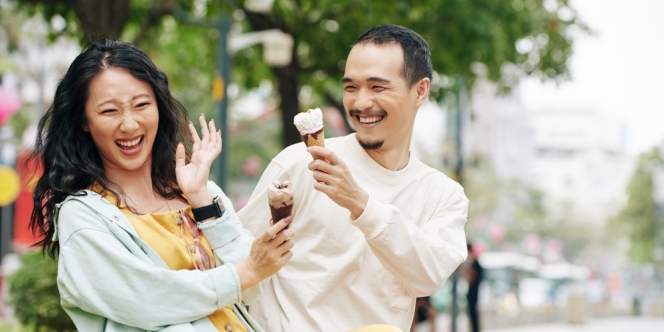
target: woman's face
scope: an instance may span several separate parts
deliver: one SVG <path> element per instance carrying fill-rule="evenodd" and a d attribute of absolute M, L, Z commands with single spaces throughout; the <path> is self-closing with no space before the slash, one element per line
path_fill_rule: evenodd
<path fill-rule="evenodd" d="M 110 67 L 99 74 L 90 82 L 88 99 L 85 106 L 87 122 L 83 129 L 90 133 L 95 144 L 100 153 L 106 170 L 136 170 L 145 167 L 150 168 L 151 162 L 151 153 L 158 127 L 159 115 L 156 99 L 153 90 L 149 84 L 137 79 L 124 69 L 115 67 Z"/>

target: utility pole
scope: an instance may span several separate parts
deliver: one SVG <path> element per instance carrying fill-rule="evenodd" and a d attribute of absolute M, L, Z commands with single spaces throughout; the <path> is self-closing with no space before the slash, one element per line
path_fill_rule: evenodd
<path fill-rule="evenodd" d="M 465 87 L 466 81 L 462 78 L 458 78 L 456 85 L 456 106 L 455 144 L 456 152 L 455 179 L 459 184 L 463 186 L 464 179 L 463 172 L 464 165 L 463 160 L 463 139 L 464 115 L 462 101 L 466 99 L 466 94 Z M 458 302 L 458 284 L 459 274 L 458 269 L 451 275 L 452 288 L 451 319 L 451 332 L 457 332 Z"/>

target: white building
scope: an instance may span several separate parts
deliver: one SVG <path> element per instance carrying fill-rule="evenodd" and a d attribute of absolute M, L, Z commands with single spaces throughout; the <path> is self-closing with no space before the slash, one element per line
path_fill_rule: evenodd
<path fill-rule="evenodd" d="M 506 180 L 517 179 L 541 190 L 545 195 L 545 202 L 554 218 L 573 218 L 579 221 L 602 223 L 615 214 L 622 206 L 626 198 L 626 187 L 634 163 L 626 153 L 625 124 L 597 113 L 566 111 L 527 111 L 521 103 L 518 89 L 507 95 L 497 95 L 495 85 L 479 82 L 474 89 L 470 105 L 472 116 L 468 130 L 473 153 L 477 153 L 490 160 L 497 176 Z"/>
<path fill-rule="evenodd" d="M 592 112 L 550 111 L 546 112 L 530 112 L 530 117 L 534 131 L 534 156 L 532 164 L 533 183 L 547 194 L 547 205 L 557 217 L 574 217 L 579 220 L 596 223 L 605 221 L 616 213 L 622 206 L 626 198 L 626 186 L 630 176 L 633 162 L 626 153 L 626 129 L 624 123 Z"/>

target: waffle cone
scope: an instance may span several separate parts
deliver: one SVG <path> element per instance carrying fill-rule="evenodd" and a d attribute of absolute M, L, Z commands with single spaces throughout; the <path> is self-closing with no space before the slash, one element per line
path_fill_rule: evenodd
<path fill-rule="evenodd" d="M 292 203 L 291 205 L 285 206 L 278 208 L 276 208 L 271 205 L 270 204 L 270 209 L 273 222 L 275 223 L 289 216 L 291 216 L 293 205 Z M 289 224 L 283 229 L 287 229 L 290 225 L 290 222 Z"/>
<path fill-rule="evenodd" d="M 321 128 L 321 129 L 311 134 L 307 134 L 303 135 L 302 136 L 304 142 L 307 147 L 312 146 L 314 146 L 325 147 L 324 134 L 324 128 Z M 323 159 L 323 158 L 313 155 L 311 156 L 315 159 Z"/>

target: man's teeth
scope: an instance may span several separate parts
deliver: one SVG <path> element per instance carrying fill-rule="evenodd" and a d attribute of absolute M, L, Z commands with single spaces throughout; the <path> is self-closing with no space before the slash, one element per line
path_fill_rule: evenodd
<path fill-rule="evenodd" d="M 382 118 L 382 116 L 373 116 L 369 117 L 359 117 L 359 121 L 362 123 L 374 123 L 380 121 Z"/>
<path fill-rule="evenodd" d="M 140 137 L 132 141 L 115 141 L 120 145 L 126 147 L 130 147 L 135 145 L 139 143 L 140 142 L 142 137 Z"/>

